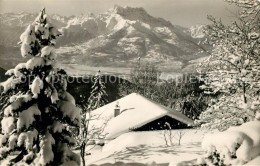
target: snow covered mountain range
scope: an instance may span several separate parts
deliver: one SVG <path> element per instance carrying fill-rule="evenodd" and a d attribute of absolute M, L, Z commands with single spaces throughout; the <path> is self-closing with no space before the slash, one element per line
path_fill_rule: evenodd
<path fill-rule="evenodd" d="M 157 18 L 150 15 L 142 8 L 122 7 L 117 6 L 102 14 L 96 16 L 93 14 L 83 14 L 79 16 L 72 16 L 68 17 L 57 15 L 51 15 L 53 23 L 62 31 L 63 35 L 57 42 L 58 46 L 57 52 L 59 56 L 58 60 L 63 66 L 69 70 L 89 70 L 83 66 L 122 68 L 131 68 L 139 59 L 153 63 L 159 66 L 163 71 L 168 72 L 173 71 L 178 73 L 184 70 L 191 70 L 190 66 L 206 55 L 203 53 L 198 45 L 204 38 L 201 26 L 195 26 L 191 29 L 187 29 L 173 24 L 161 18 Z M 0 66 L 7 68 L 13 67 L 17 62 L 24 61 L 19 54 L 19 47 L 17 44 L 20 35 L 28 24 L 31 23 L 37 14 L 25 13 L 6 13 L 0 15 Z"/>

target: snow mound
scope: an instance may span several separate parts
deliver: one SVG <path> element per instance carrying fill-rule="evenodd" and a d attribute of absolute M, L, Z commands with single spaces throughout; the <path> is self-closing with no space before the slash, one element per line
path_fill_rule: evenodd
<path fill-rule="evenodd" d="M 241 165 L 246 163 L 260 155 L 260 121 L 253 121 L 241 125 L 241 126 L 236 127 L 232 127 L 225 131 L 208 135 L 205 137 L 202 143 L 202 148 L 206 150 L 208 154 L 206 155 L 211 156 L 215 154 L 219 152 L 219 156 L 220 160 L 223 160 L 224 164 L 229 165 L 229 164 L 234 165 Z"/>
<path fill-rule="evenodd" d="M 260 165 L 260 156 L 257 157 L 246 164 L 243 166 L 256 166 Z"/>
<path fill-rule="evenodd" d="M 149 145 L 151 146 L 155 145 L 160 146 L 164 146 L 165 144 L 164 132 L 163 130 L 159 130 L 157 131 L 152 131 L 136 132 L 132 132 L 126 133 L 121 135 L 115 139 L 112 140 L 106 144 L 105 145 L 102 150 L 104 152 L 114 152 L 123 150 L 124 148 L 137 146 L 142 145 Z M 201 142 L 201 141 L 206 134 L 210 132 L 205 130 L 188 129 L 184 129 L 182 130 L 172 130 L 172 135 L 176 135 L 181 131 L 185 133 L 182 139 L 182 144 L 188 144 L 192 143 Z M 177 144 L 176 140 L 172 141 Z"/>
<path fill-rule="evenodd" d="M 104 165 L 108 163 L 112 163 L 112 165 L 116 165 L 115 158 L 119 159 L 119 161 L 126 164 L 124 165 L 136 165 L 140 164 L 145 166 L 154 162 L 158 165 L 168 165 L 169 162 L 173 166 L 182 161 L 194 159 L 196 160 L 200 155 L 204 153 L 200 145 L 201 141 L 205 135 L 214 131 L 191 129 L 186 129 L 182 130 L 172 130 L 172 134 L 174 135 L 181 131 L 186 133 L 185 134 L 181 141 L 181 145 L 178 145 L 178 140 L 173 139 L 174 146 L 166 146 L 164 136 L 164 131 L 157 130 L 157 131 L 132 132 L 126 133 L 121 135 L 115 139 L 111 140 L 106 140 L 106 144 L 100 149 L 102 147 L 97 147 L 89 146 L 90 151 L 91 155 L 85 157 L 87 162 L 91 165 Z M 122 165 L 124 164 L 117 164 Z"/>

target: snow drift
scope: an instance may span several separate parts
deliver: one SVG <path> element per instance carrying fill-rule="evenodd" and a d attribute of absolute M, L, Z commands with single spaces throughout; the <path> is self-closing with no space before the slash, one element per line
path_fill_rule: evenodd
<path fill-rule="evenodd" d="M 207 151 L 207 159 L 202 161 L 206 163 L 233 165 L 242 165 L 246 163 L 260 155 L 260 121 L 253 121 L 241 125 L 237 127 L 232 127 L 227 130 L 223 132 L 216 133 L 207 135 L 204 139 L 202 143 L 202 148 Z"/>

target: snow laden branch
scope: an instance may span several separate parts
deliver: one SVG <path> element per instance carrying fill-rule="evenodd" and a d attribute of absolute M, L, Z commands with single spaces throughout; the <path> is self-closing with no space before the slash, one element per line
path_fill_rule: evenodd
<path fill-rule="evenodd" d="M 6 74 L 11 77 L 5 82 L 1 83 L 4 89 L 3 96 L 7 99 L 7 103 L 3 108 L 3 118 L 1 122 L 2 129 L 0 137 L 0 160 L 7 159 L 9 164 L 24 163 L 35 165 L 59 165 L 71 161 L 80 164 L 79 157 L 70 150 L 71 146 L 76 143 L 68 126 L 78 127 L 80 124 L 80 109 L 76 107 L 74 98 L 66 91 L 67 87 L 67 83 L 65 78 L 66 74 L 65 71 L 56 68 L 56 61 L 55 46 L 57 37 L 61 35 L 55 27 L 43 9 L 33 23 L 28 26 L 20 38 L 21 52 L 22 57 L 29 57 L 30 59 L 25 63 L 18 64 L 14 69 L 8 70 Z"/>

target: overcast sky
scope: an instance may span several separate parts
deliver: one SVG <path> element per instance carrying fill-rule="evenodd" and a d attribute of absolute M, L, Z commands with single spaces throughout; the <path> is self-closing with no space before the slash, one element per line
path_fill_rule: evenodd
<path fill-rule="evenodd" d="M 237 13 L 236 9 L 232 6 L 224 2 L 224 0 L 0 0 L 0 13 L 13 12 L 38 12 L 41 8 L 46 7 L 46 11 L 50 14 L 55 13 L 68 16 L 71 15 L 78 15 L 82 13 L 92 13 L 97 14 L 102 13 L 113 7 L 116 4 L 121 6 L 144 7 L 148 13 L 150 13 L 152 16 L 165 18 L 165 19 L 170 21 L 174 24 L 183 26 L 188 27 L 192 25 L 199 24 L 205 24 L 209 22 L 206 18 L 207 14 L 211 14 L 218 18 L 222 18 L 226 23 L 234 19 L 234 13 Z"/>

